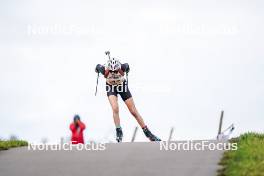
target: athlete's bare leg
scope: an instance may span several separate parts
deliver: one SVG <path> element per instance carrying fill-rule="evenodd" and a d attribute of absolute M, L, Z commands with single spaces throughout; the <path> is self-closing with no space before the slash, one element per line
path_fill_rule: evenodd
<path fill-rule="evenodd" d="M 114 122 L 116 127 L 120 127 L 120 121 L 119 112 L 118 99 L 115 95 L 111 95 L 107 97 L 109 98 L 108 99 L 112 108 Z"/>
<path fill-rule="evenodd" d="M 135 104 L 132 97 L 128 99 L 125 101 L 125 103 L 129 110 L 132 115 L 134 116 L 138 123 L 141 127 L 142 128 L 144 128 L 146 126 L 143 119 L 137 110 L 135 106 Z"/>

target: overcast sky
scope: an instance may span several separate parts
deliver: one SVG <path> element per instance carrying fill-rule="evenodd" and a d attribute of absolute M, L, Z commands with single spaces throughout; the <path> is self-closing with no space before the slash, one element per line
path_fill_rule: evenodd
<path fill-rule="evenodd" d="M 111 110 L 106 96 L 103 76 L 100 77 L 97 96 L 95 97 L 96 76 L 94 69 L 97 63 L 103 64 L 107 61 L 103 51 L 110 50 L 112 55 L 130 64 L 131 70 L 129 77 L 129 85 L 137 107 L 148 125 L 153 132 L 163 139 L 167 140 L 171 126 L 175 127 L 174 139 L 210 139 L 216 136 L 221 109 L 225 110 L 224 127 L 234 123 L 236 127 L 234 135 L 249 131 L 264 132 L 264 107 L 264 47 L 263 1 L 241 0 L 222 1 L 202 0 L 198 1 L 192 0 L 183 1 L 167 0 L 162 1 L 144 0 L 129 1 L 119 0 L 108 1 L 62 0 L 57 1 L 49 0 L 11 0 L 0 2 L 0 137 L 7 138 L 12 134 L 33 142 L 39 142 L 44 136 L 53 142 L 58 142 L 61 136 L 65 137 L 70 135 L 69 126 L 74 114 L 78 113 L 86 124 L 85 138 L 99 141 L 114 140 L 114 127 Z M 124 105 L 121 99 L 119 99 L 122 126 L 125 134 L 125 141 L 130 141 L 134 127 L 138 125 Z M 140 129 L 136 141 L 146 141 Z"/>

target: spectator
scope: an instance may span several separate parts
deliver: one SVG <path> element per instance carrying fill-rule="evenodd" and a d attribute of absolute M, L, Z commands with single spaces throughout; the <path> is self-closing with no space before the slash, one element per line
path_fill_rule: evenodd
<path fill-rule="evenodd" d="M 70 125 L 70 129 L 72 133 L 72 135 L 71 140 L 72 144 L 84 144 L 83 132 L 85 129 L 86 128 L 84 123 L 82 121 L 81 123 L 80 117 L 79 115 L 75 115 L 73 121 Z"/>

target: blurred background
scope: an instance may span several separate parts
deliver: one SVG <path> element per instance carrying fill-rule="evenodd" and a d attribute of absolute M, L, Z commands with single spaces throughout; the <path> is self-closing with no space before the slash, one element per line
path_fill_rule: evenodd
<path fill-rule="evenodd" d="M 260 0 L 238 0 L 226 1 L 196 0 L 178 1 L 168 0 L 160 1 L 140 0 L 130 1 L 118 0 L 108 1 L 60 0 L 56 1 L 48 0 L 44 1 L 36 0 L 10 0 L 0 2 L 0 138 L 5 139 L 12 137 L 24 139 L 33 142 L 59 142 L 61 137 L 66 138 L 70 136 L 69 125 L 72 121 L 74 114 L 79 114 L 86 125 L 85 137 L 86 141 L 91 140 L 102 142 L 114 141 L 115 128 L 112 118 L 112 113 L 105 92 L 105 80 L 100 76 L 97 96 L 94 95 L 97 75 L 94 70 L 97 63 L 104 64 L 107 59 L 103 52 L 110 50 L 112 56 L 130 64 L 131 70 L 129 77 L 129 85 L 137 107 L 148 125 L 153 132 L 163 139 L 167 140 L 171 126 L 175 127 L 173 140 L 192 139 L 210 139 L 216 137 L 219 119 L 221 110 L 225 110 L 224 127 L 234 123 L 236 127 L 233 136 L 248 131 L 264 131 L 263 127 L 264 119 L 264 68 L 263 50 L 264 28 L 263 19 L 264 15 L 263 8 L 264 2 Z M 135 127 L 137 123 L 129 113 L 121 99 L 119 99 L 122 125 L 126 141 L 130 141 Z M 147 141 L 140 129 L 135 141 Z"/>

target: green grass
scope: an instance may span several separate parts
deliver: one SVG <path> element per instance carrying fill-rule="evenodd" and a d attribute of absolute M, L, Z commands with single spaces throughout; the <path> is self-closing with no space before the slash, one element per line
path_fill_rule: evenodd
<path fill-rule="evenodd" d="M 0 140 L 0 150 L 8 150 L 10 148 L 19 147 L 26 146 L 29 144 L 25 141 L 19 140 L 10 140 L 6 141 Z"/>
<path fill-rule="evenodd" d="M 219 170 L 218 175 L 221 176 L 264 176 L 264 134 L 252 133 L 246 133 L 237 138 L 231 140 L 231 142 L 236 142 L 238 145 L 238 150 L 230 151 L 226 151 L 220 163 L 221 166 L 224 166 Z"/>

